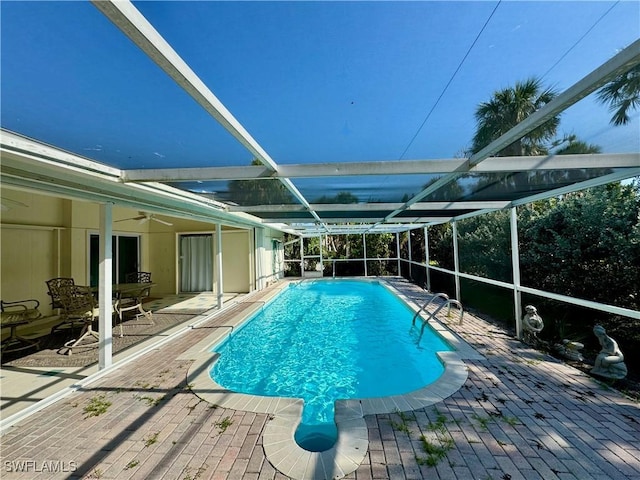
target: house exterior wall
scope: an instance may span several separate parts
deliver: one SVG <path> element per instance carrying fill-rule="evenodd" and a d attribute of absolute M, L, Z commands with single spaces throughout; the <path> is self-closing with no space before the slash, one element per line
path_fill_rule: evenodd
<path fill-rule="evenodd" d="M 223 273 L 223 286 L 225 292 L 236 293 L 249 293 L 252 289 L 252 281 L 253 271 L 251 267 L 251 263 L 252 253 L 250 248 L 251 240 L 250 231 L 244 230 L 239 230 L 235 231 L 223 231 L 222 235 Z"/>
<path fill-rule="evenodd" d="M 33 193 L 2 188 L 2 197 L 18 203 L 8 203 L 8 208 L 0 213 L 0 297 L 5 301 L 14 301 L 28 299 L 39 300 L 43 313 L 51 312 L 50 301 L 44 281 L 69 272 L 62 267 L 62 259 L 69 259 L 68 250 L 65 246 L 71 238 L 67 227 L 69 200 L 49 197 Z"/>
<path fill-rule="evenodd" d="M 99 233 L 100 208 L 98 204 L 49 196 L 3 188 L 3 196 L 21 204 L 12 204 L 10 208 L 0 213 L 0 297 L 6 301 L 38 299 L 43 316 L 51 315 L 50 299 L 47 293 L 46 280 L 60 276 L 73 278 L 78 285 L 90 284 L 88 258 L 90 235 Z M 215 224 L 176 218 L 161 217 L 174 224 L 170 226 L 151 221 L 141 224 L 134 220 L 119 221 L 139 215 L 137 210 L 113 206 L 113 234 L 140 234 L 141 270 L 152 272 L 155 285 L 153 295 L 174 294 L 177 290 L 176 233 L 209 232 L 213 234 L 215 244 Z M 225 292 L 247 292 L 253 289 L 255 277 L 253 247 L 253 230 L 237 229 L 224 226 L 223 231 L 223 270 Z M 268 235 L 277 236 L 281 233 L 274 231 Z M 264 262 L 270 254 L 263 253 Z"/>

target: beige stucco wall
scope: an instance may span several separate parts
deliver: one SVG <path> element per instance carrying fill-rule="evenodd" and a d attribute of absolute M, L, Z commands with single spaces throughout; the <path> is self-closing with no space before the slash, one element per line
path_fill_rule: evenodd
<path fill-rule="evenodd" d="M 66 227 L 68 219 L 67 215 L 70 201 L 21 191 L 7 189 L 2 187 L 3 204 L 8 208 L 0 212 L 0 221 L 2 225 L 0 229 L 0 298 L 5 301 L 13 301 L 25 299 L 37 299 L 44 311 L 50 311 L 45 279 L 69 273 L 63 269 L 61 260 L 70 258 L 63 245 L 69 237 Z M 9 200 L 4 204 L 4 198 Z"/>
<path fill-rule="evenodd" d="M 45 281 L 58 276 L 72 276 L 77 284 L 89 284 L 89 268 L 88 263 L 89 235 L 99 233 L 100 208 L 98 204 L 66 199 L 2 188 L 2 196 L 25 205 L 11 204 L 10 209 L 0 212 L 0 297 L 6 301 L 34 298 L 40 301 L 42 314 L 51 314 Z M 177 234 L 211 232 L 216 243 L 215 224 L 161 216 L 159 217 L 174 224 L 170 227 L 156 222 L 118 221 L 139 215 L 137 210 L 113 206 L 113 234 L 140 234 L 141 250 L 141 270 L 152 272 L 154 284 L 153 296 L 177 292 Z M 255 288 L 256 283 L 253 230 L 237 229 L 224 226 L 223 231 L 223 276 L 225 292 L 248 292 Z M 264 271 L 268 273 L 272 272 L 271 237 L 282 238 L 282 233 L 266 229 L 262 258 Z"/>
<path fill-rule="evenodd" d="M 223 283 L 225 292 L 242 293 L 249 293 L 252 289 L 252 270 L 250 266 L 251 254 L 250 246 L 251 242 L 251 232 L 239 230 L 241 231 L 223 231 L 222 238 L 223 266 Z"/>

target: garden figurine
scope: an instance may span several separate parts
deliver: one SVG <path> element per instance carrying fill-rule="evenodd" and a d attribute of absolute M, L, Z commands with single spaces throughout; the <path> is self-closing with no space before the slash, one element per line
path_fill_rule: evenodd
<path fill-rule="evenodd" d="M 544 327 L 543 319 L 538 315 L 536 307 L 532 305 L 527 305 L 525 308 L 525 314 L 523 318 L 523 336 L 526 343 L 533 344 L 538 342 L 537 334 L 541 332 Z"/>
<path fill-rule="evenodd" d="M 616 341 L 607 335 L 605 329 L 600 325 L 596 325 L 593 330 L 594 333 L 598 339 L 602 348 L 595 361 L 595 364 L 590 373 L 603 377 L 613 379 L 623 379 L 627 374 L 627 368 L 624 362 L 624 357 Z"/>

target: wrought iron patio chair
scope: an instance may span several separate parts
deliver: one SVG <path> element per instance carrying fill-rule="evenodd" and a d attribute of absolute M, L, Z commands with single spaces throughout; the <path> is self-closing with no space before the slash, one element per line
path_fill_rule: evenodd
<path fill-rule="evenodd" d="M 17 327 L 28 324 L 32 321 L 42 317 L 39 308 L 39 301 L 34 299 L 16 301 L 4 301 L 0 300 L 0 322 L 2 328 L 10 328 L 10 333 L 9 337 L 2 341 L 0 350 L 3 354 L 35 347 L 37 349 L 39 346 L 39 341 L 25 338 L 17 334 Z"/>
<path fill-rule="evenodd" d="M 81 346 L 84 347 L 98 343 L 99 339 L 98 332 L 93 330 L 93 324 L 97 317 L 98 313 L 96 300 L 93 294 L 91 287 L 74 285 L 72 286 L 67 285 L 61 287 L 59 291 L 62 308 L 62 315 L 65 320 L 69 322 L 77 321 L 82 323 L 83 327 L 78 338 L 69 341 L 64 344 L 59 351 L 66 349 L 65 354 L 71 355 L 73 348 Z M 93 340 L 87 343 L 87 339 Z"/>
<path fill-rule="evenodd" d="M 151 283 L 151 272 L 131 272 L 125 275 L 125 283 Z"/>
<path fill-rule="evenodd" d="M 62 308 L 60 301 L 59 289 L 63 286 L 73 286 L 75 283 L 73 278 L 67 277 L 57 277 L 46 281 L 48 289 L 48 294 L 51 298 L 51 303 L 52 309 L 58 309 Z"/>
<path fill-rule="evenodd" d="M 75 282 L 73 278 L 67 277 L 57 277 L 46 281 L 48 289 L 48 294 L 51 298 L 51 305 L 53 309 L 57 309 L 64 310 L 64 307 L 61 301 L 61 289 L 75 288 Z M 62 310 L 60 313 L 61 322 L 53 326 L 49 334 L 53 334 L 58 330 L 62 328 L 69 328 L 73 332 L 77 328 L 84 326 L 84 322 L 80 319 L 75 317 L 69 317 L 65 316 Z"/>

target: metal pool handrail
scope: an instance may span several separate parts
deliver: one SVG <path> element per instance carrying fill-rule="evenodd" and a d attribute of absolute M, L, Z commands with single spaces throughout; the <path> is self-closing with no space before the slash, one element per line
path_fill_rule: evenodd
<path fill-rule="evenodd" d="M 445 304 L 441 305 L 433 314 L 429 314 L 429 318 L 427 320 L 435 316 L 438 311 L 449 302 L 449 298 L 447 294 L 443 293 L 438 293 L 433 296 L 418 310 L 414 316 L 412 321 L 412 325 L 415 325 L 415 321 L 421 312 L 426 309 L 426 307 L 432 303 L 435 298 L 441 298 L 445 300 Z"/>
<path fill-rule="evenodd" d="M 415 320 L 424 309 L 426 312 L 426 307 L 436 298 L 441 298 L 445 301 L 435 309 L 433 313 L 428 312 L 428 317 L 423 321 L 418 341 L 420 341 L 424 331 L 424 329 L 430 319 L 435 318 L 439 311 L 443 309 L 446 305 L 447 309 L 447 316 L 451 315 L 450 314 L 452 304 L 458 308 L 460 312 L 459 323 L 461 326 L 463 319 L 464 313 L 462 305 L 458 300 L 450 299 L 446 293 L 437 293 L 426 302 L 415 314 L 412 321 L 412 325 L 415 325 Z"/>
<path fill-rule="evenodd" d="M 459 301 L 454 299 L 450 299 L 447 303 L 447 317 L 451 316 L 450 315 L 451 307 L 452 304 L 458 307 L 458 308 L 460 312 L 459 321 L 459 325 L 462 325 L 464 313 L 462 305 Z"/>

